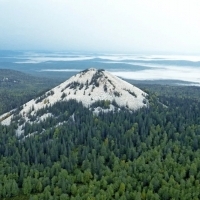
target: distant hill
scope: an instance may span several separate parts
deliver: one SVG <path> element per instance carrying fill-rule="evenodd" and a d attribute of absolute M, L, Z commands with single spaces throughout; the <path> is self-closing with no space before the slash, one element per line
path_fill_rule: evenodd
<path fill-rule="evenodd" d="M 45 78 L 41 78 L 32 76 L 18 71 L 7 69 L 0 69 L 0 114 L 1 114 L 15 108 L 40 94 L 40 92 L 43 92 L 52 87 L 58 84 L 58 81 Z"/>

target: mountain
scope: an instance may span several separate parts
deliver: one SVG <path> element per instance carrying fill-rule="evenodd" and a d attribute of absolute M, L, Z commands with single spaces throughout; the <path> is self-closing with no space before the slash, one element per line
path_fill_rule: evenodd
<path fill-rule="evenodd" d="M 24 123 L 30 121 L 31 116 L 37 116 L 37 112 L 42 109 L 46 109 L 46 113 L 40 117 L 40 120 L 44 120 L 48 117 L 53 116 L 53 114 L 48 112 L 48 107 L 53 106 L 57 102 L 61 102 L 68 101 L 72 99 L 76 100 L 77 102 L 81 102 L 84 106 L 97 113 L 101 111 L 107 112 L 110 111 L 119 110 L 123 108 L 133 111 L 148 106 L 147 94 L 138 88 L 104 70 L 99 70 L 91 68 L 83 71 L 73 76 L 69 79 L 56 87 L 48 91 L 41 96 L 28 102 L 16 110 L 11 111 L 5 114 L 0 117 L 1 124 L 6 125 L 10 125 L 11 123 L 17 115 L 23 117 Z"/>
<path fill-rule="evenodd" d="M 152 85 L 152 89 L 148 91 L 150 108 L 145 107 L 134 112 L 127 107 L 119 107 L 117 103 L 108 100 L 96 102 L 84 107 L 82 101 L 78 102 L 74 99 L 64 100 L 59 98 L 52 106 L 47 105 L 48 98 L 63 88 L 58 86 L 33 101 L 33 107 L 26 113 L 29 102 L 11 112 L 12 122 L 10 126 L 0 125 L 0 164 L 1 168 L 0 173 L 0 199 L 10 200 L 49 199 L 138 199 L 144 198 L 149 199 L 200 199 L 199 189 L 200 185 L 199 181 L 200 129 L 200 87 L 182 87 Z M 111 107 L 111 103 L 117 108 L 112 112 L 94 114 L 96 106 L 102 107 L 102 111 L 106 111 L 107 107 Z M 36 105 L 42 103 L 46 105 L 36 111 Z M 85 76 L 89 71 L 77 75 L 81 81 L 80 75 Z M 101 80 L 97 78 L 99 86 L 100 91 Z M 102 74 L 102 80 L 105 72 L 100 70 Z M 68 81 L 64 86 L 72 82 Z M 110 76 L 105 75 L 111 80 Z"/>

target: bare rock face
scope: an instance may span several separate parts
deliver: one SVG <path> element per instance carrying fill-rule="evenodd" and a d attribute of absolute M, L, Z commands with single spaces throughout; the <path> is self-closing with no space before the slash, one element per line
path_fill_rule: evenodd
<path fill-rule="evenodd" d="M 93 68 L 87 69 L 77 74 L 56 87 L 50 90 L 43 95 L 24 104 L 18 114 L 24 117 L 24 121 L 28 121 L 30 115 L 35 115 L 38 110 L 45 108 L 54 104 L 59 101 L 67 101 L 71 99 L 74 99 L 90 109 L 92 107 L 96 112 L 101 111 L 113 111 L 116 107 L 119 109 L 122 107 L 133 111 L 148 106 L 147 94 L 138 88 L 104 70 L 99 70 Z M 11 123 L 13 115 L 12 111 L 1 116 L 0 115 L 0 120 L 1 124 L 8 125 Z M 100 108 L 97 102 L 101 102 L 102 101 L 106 102 L 106 108 Z M 53 115 L 47 112 L 47 114 L 41 119 L 45 119 L 46 116 Z"/>
<path fill-rule="evenodd" d="M 109 73 L 108 71 L 94 69 L 88 69 L 79 73 L 57 87 L 60 91 L 63 98 L 62 100 L 75 99 L 82 102 L 84 106 L 89 107 L 96 101 L 106 101 L 114 102 L 120 107 L 125 107 L 131 110 L 136 110 L 142 107 L 147 106 L 147 100 L 146 98 L 147 94 L 138 88 Z M 55 94 L 59 92 L 54 89 Z"/>

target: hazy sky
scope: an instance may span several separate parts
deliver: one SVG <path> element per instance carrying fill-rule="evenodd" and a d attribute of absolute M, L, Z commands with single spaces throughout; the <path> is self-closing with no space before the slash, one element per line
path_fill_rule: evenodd
<path fill-rule="evenodd" d="M 170 52 L 190 54 L 200 54 L 200 0 L 0 0 L 0 49 L 39 50 L 64 50 L 98 52 L 119 52 L 123 53 L 150 52 Z"/>

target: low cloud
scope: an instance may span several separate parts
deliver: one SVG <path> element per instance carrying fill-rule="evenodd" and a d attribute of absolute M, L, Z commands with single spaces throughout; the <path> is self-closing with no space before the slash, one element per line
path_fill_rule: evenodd
<path fill-rule="evenodd" d="M 111 72 L 115 75 L 119 76 L 123 78 L 137 80 L 178 80 L 192 82 L 196 83 L 200 83 L 200 78 L 199 73 L 200 75 L 200 69 L 196 68 L 175 67 L 177 68 L 170 67 L 167 67 L 165 68 L 157 68 L 144 70 L 138 71 L 126 71 L 128 72 L 121 71 Z"/>

